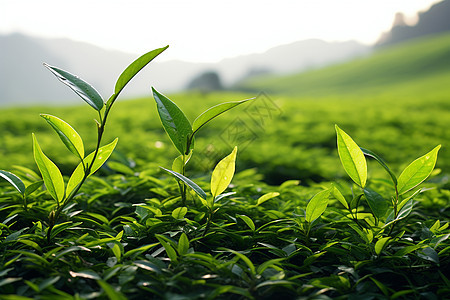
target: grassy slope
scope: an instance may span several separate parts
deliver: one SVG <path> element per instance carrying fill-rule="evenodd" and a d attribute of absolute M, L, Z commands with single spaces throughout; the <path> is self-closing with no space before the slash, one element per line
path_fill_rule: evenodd
<path fill-rule="evenodd" d="M 263 90 L 274 93 L 280 93 L 304 97 L 322 97 L 331 95 L 348 97 L 352 96 L 366 98 L 386 93 L 386 91 L 404 94 L 409 88 L 412 95 L 417 88 L 434 89 L 449 89 L 448 84 L 442 85 L 450 76 L 450 34 L 447 34 L 418 39 L 380 50 L 365 58 L 358 59 L 354 61 L 308 72 L 287 76 L 258 78 L 242 83 L 241 87 L 248 90 Z"/>

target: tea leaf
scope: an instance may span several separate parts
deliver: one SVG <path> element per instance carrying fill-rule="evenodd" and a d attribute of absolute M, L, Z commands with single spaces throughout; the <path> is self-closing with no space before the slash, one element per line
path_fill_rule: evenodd
<path fill-rule="evenodd" d="M 163 126 L 166 132 L 176 148 L 182 154 L 188 154 L 189 150 L 189 146 L 187 145 L 188 139 L 193 133 L 191 125 L 187 118 L 178 106 L 173 102 L 169 99 L 152 88 L 154 98 L 157 104 L 157 109 Z"/>
<path fill-rule="evenodd" d="M 61 69 L 44 63 L 44 66 L 50 70 L 59 80 L 70 88 L 86 102 L 92 107 L 98 111 L 100 111 L 104 104 L 103 100 L 99 93 L 91 85 L 80 78 L 79 77 Z"/>
<path fill-rule="evenodd" d="M 237 217 L 238 217 L 246 223 L 249 228 L 253 231 L 255 231 L 256 228 L 253 221 L 252 222 L 251 218 L 245 215 L 237 215 Z"/>
<path fill-rule="evenodd" d="M 0 170 L 0 177 L 4 178 L 7 181 L 21 194 L 24 195 L 26 189 L 24 184 L 21 179 L 12 173 L 2 170 Z"/>
<path fill-rule="evenodd" d="M 374 158 L 388 173 L 391 177 L 394 184 L 395 185 L 397 185 L 397 179 L 395 175 L 389 168 L 383 159 L 379 156 L 373 152 L 367 149 L 361 148 L 360 148 L 364 154 L 365 155 Z"/>
<path fill-rule="evenodd" d="M 106 282 L 102 280 L 97 280 L 97 282 L 106 294 L 110 300 L 126 300 L 127 298 L 126 296 L 121 293 L 121 292 L 116 290 L 110 285 Z"/>
<path fill-rule="evenodd" d="M 338 151 L 342 165 L 347 173 L 356 184 L 363 188 L 365 186 L 367 178 L 367 166 L 366 161 L 364 155 L 362 151 L 357 144 L 353 141 L 351 137 L 342 130 L 336 125 Z"/>
<path fill-rule="evenodd" d="M 265 194 L 258 198 L 257 202 L 257 206 L 271 199 L 280 195 L 280 193 L 278 192 L 270 192 L 266 194 Z"/>
<path fill-rule="evenodd" d="M 76 131 L 67 123 L 61 119 L 51 115 L 45 114 L 39 115 L 44 118 L 52 127 L 57 133 L 62 141 L 68 149 L 70 151 L 81 159 L 85 158 L 84 157 L 84 147 L 82 139 Z"/>
<path fill-rule="evenodd" d="M 325 211 L 328 204 L 330 192 L 330 189 L 319 192 L 315 195 L 309 202 L 306 208 L 306 215 L 305 217 L 307 222 L 311 223 L 312 222 L 322 215 L 324 211 Z"/>
<path fill-rule="evenodd" d="M 177 262 L 178 258 L 176 252 L 172 246 L 161 237 L 159 236 L 155 236 L 164 248 L 166 252 L 169 259 L 173 262 Z"/>
<path fill-rule="evenodd" d="M 192 148 L 190 152 L 188 155 L 180 155 L 174 159 L 173 163 L 172 164 L 172 170 L 178 173 L 183 173 L 183 168 L 187 163 L 190 159 L 192 155 L 193 151 Z M 185 161 L 184 162 L 184 166 L 183 163 L 183 157 Z"/>
<path fill-rule="evenodd" d="M 375 245 L 375 248 L 374 248 L 377 255 L 379 255 L 384 248 L 386 244 L 391 238 L 392 237 L 383 237 L 378 240 Z"/>
<path fill-rule="evenodd" d="M 30 195 L 40 187 L 41 187 L 44 182 L 41 180 L 36 182 L 35 182 L 26 187 L 25 192 L 25 194 L 24 194 L 26 197 Z"/>
<path fill-rule="evenodd" d="M 344 207 L 348 209 L 349 207 L 347 200 L 345 198 L 340 191 L 336 186 L 333 186 L 331 190 L 331 195 L 341 203 Z"/>
<path fill-rule="evenodd" d="M 141 56 L 128 66 L 121 74 L 117 80 L 114 92 L 117 96 L 135 75 L 149 63 L 155 58 L 169 47 L 168 44 L 167 46 L 153 50 Z"/>
<path fill-rule="evenodd" d="M 194 190 L 201 198 L 206 199 L 206 193 L 194 182 L 188 178 L 174 171 L 160 167 L 164 170 L 170 173 L 177 178 L 182 181 Z"/>
<path fill-rule="evenodd" d="M 83 179 L 85 175 L 85 167 L 92 164 L 90 171 L 87 177 L 91 175 L 97 171 L 106 161 L 109 158 L 118 142 L 118 137 L 114 141 L 100 148 L 99 148 L 97 156 L 93 164 L 92 163 L 93 158 L 95 151 L 88 155 L 83 161 L 84 162 L 79 164 L 72 174 L 67 185 L 67 194 L 69 195 L 77 186 Z"/>
<path fill-rule="evenodd" d="M 43 153 L 34 134 L 32 134 L 33 138 L 33 147 L 34 157 L 37 165 L 40 171 L 46 187 L 50 194 L 54 199 L 58 201 L 62 201 L 64 197 L 65 193 L 64 186 L 64 181 L 61 173 L 57 166 Z"/>
<path fill-rule="evenodd" d="M 175 209 L 174 209 L 172 213 L 172 217 L 175 219 L 179 220 L 183 219 L 187 212 L 187 207 L 179 207 Z"/>
<path fill-rule="evenodd" d="M 183 232 L 180 237 L 178 243 L 178 252 L 180 255 L 184 255 L 188 253 L 189 247 L 189 239 L 188 239 L 186 234 Z"/>
<path fill-rule="evenodd" d="M 254 99 L 255 98 L 250 98 L 252 99 L 247 99 L 239 101 L 229 102 L 219 104 L 210 108 L 197 117 L 194 121 L 192 126 L 193 134 L 194 134 L 202 127 L 207 123 L 216 117 L 225 112 L 233 108 L 238 105 Z"/>
<path fill-rule="evenodd" d="M 211 179 L 211 192 L 213 196 L 213 199 L 225 191 L 225 190 L 231 182 L 234 175 L 235 169 L 235 163 L 237 151 L 237 147 L 234 147 L 232 153 L 224 158 L 218 163 L 213 171 Z"/>
<path fill-rule="evenodd" d="M 388 208 L 388 203 L 381 195 L 374 191 L 366 187 L 365 189 L 364 187 L 364 194 L 369 205 L 375 217 L 379 219 L 385 215 Z"/>
<path fill-rule="evenodd" d="M 428 153 L 412 162 L 409 166 L 407 166 L 401 174 L 398 179 L 398 190 L 399 196 L 407 192 L 415 187 L 421 183 L 430 175 L 434 168 L 437 160 L 437 155 L 441 145 L 439 145 Z"/>

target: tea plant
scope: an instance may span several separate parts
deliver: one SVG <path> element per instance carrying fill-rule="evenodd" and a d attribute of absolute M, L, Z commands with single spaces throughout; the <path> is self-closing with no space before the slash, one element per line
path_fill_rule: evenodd
<path fill-rule="evenodd" d="M 34 158 L 42 177 L 47 191 L 55 201 L 55 208 L 51 209 L 48 218 L 47 240 L 50 241 L 53 236 L 52 231 L 56 224 L 62 211 L 69 205 L 87 178 L 97 171 L 106 161 L 113 151 L 117 143 L 117 138 L 109 144 L 101 146 L 107 119 L 113 105 L 124 88 L 137 73 L 167 48 L 168 46 L 148 52 L 141 56 L 127 67 L 119 77 L 115 85 L 114 92 L 106 102 L 98 92 L 88 83 L 77 76 L 59 68 L 44 64 L 59 80 L 70 88 L 98 113 L 98 119 L 95 120 L 97 129 L 97 142 L 94 151 L 86 156 L 84 150 L 83 140 L 77 132 L 66 122 L 54 116 L 46 114 L 40 114 L 55 131 L 68 150 L 78 158 L 80 162 L 71 175 L 66 186 L 59 168 L 42 152 L 36 137 L 33 132 L 33 148 Z M 0 175 L 10 183 L 22 196 L 24 209 L 27 210 L 27 196 L 40 187 L 42 182 L 38 181 L 26 187 L 19 177 L 9 172 L 1 171 Z"/>
<path fill-rule="evenodd" d="M 205 111 L 196 118 L 191 126 L 190 123 L 183 111 L 172 101 L 168 98 L 152 88 L 153 94 L 157 107 L 161 122 L 166 132 L 173 144 L 180 154 L 173 162 L 172 166 L 172 170 L 184 176 L 186 165 L 190 159 L 194 149 L 194 138 L 196 133 L 204 126 L 213 119 L 227 111 L 254 98 L 239 101 L 222 103 L 212 107 Z M 181 206 L 185 206 L 186 200 L 186 185 L 179 181 L 178 180 L 181 198 Z"/>
<path fill-rule="evenodd" d="M 341 162 L 345 170 L 352 180 L 359 188 L 353 191 L 353 197 L 351 201 L 347 201 L 338 188 L 333 188 L 333 194 L 336 198 L 348 211 L 351 217 L 360 228 L 353 228 L 358 231 L 365 239 L 372 240 L 373 236 L 380 235 L 389 227 L 389 231 L 386 235 L 390 236 L 396 224 L 402 219 L 406 218 L 411 212 L 415 203 L 414 199 L 423 189 L 418 189 L 410 195 L 406 194 L 416 187 L 426 179 L 432 172 L 435 166 L 437 159 L 437 155 L 441 145 L 437 146 L 431 151 L 409 164 L 398 177 L 394 174 L 383 159 L 372 151 L 359 147 L 350 136 L 336 125 L 338 151 Z M 375 191 L 367 187 L 367 164 L 365 156 L 375 159 L 388 173 L 392 183 L 393 193 L 389 201 L 384 199 L 384 197 Z M 372 218 L 364 214 L 358 212 L 361 199 L 365 199 L 370 209 Z M 384 245 L 388 238 L 382 240 Z M 359 222 L 361 219 L 363 223 Z"/>

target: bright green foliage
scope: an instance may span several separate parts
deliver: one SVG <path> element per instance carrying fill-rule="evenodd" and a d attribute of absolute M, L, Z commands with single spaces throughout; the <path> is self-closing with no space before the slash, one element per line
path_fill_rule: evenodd
<path fill-rule="evenodd" d="M 361 187 L 364 188 L 367 178 L 367 166 L 366 161 L 364 155 L 362 151 L 357 144 L 353 141 L 351 137 L 342 130 L 336 125 L 337 140 L 339 157 L 345 170 L 352 180 Z"/>
<path fill-rule="evenodd" d="M 177 247 L 178 252 L 180 255 L 184 255 L 188 253 L 189 247 L 190 245 L 189 240 L 186 234 L 183 232 L 180 236 L 178 243 L 178 249 Z"/>
<path fill-rule="evenodd" d="M 7 181 L 20 193 L 23 195 L 25 192 L 25 186 L 21 179 L 15 175 L 9 172 L 2 170 L 0 170 L 0 177 L 4 178 Z"/>
<path fill-rule="evenodd" d="M 255 205 L 260 205 L 269 200 L 280 195 L 280 193 L 278 192 L 272 192 L 265 194 L 257 199 L 257 204 Z"/>
<path fill-rule="evenodd" d="M 347 202 L 345 198 L 342 194 L 341 192 L 337 187 L 333 186 L 331 189 L 331 195 L 336 199 L 347 209 L 349 208 L 348 202 Z"/>
<path fill-rule="evenodd" d="M 184 155 L 189 153 L 188 145 L 187 143 L 188 139 L 193 133 L 191 125 L 188 119 L 177 105 L 165 96 L 161 94 L 153 88 L 152 89 L 154 98 L 157 104 L 157 109 L 163 126 L 165 130 L 172 142 L 179 152 L 180 154 Z"/>
<path fill-rule="evenodd" d="M 185 207 L 177 207 L 177 208 L 173 210 L 172 215 L 173 218 L 178 220 L 179 219 L 183 219 L 187 212 L 187 208 Z"/>
<path fill-rule="evenodd" d="M 84 177 L 88 177 L 97 171 L 106 161 L 109 158 L 117 144 L 118 139 L 117 137 L 114 141 L 98 149 L 97 153 L 95 151 L 88 155 L 77 167 L 72 174 L 67 185 L 67 194 L 69 194 L 82 182 Z M 91 165 L 90 172 L 86 175 L 86 168 Z M 92 161 L 96 153 L 95 162 Z"/>
<path fill-rule="evenodd" d="M 194 182 L 188 178 L 183 175 L 171 170 L 160 167 L 167 172 L 168 172 L 174 176 L 178 179 L 182 181 L 187 185 L 193 189 L 201 198 L 206 199 L 206 193 Z"/>
<path fill-rule="evenodd" d="M 99 112 L 102 109 L 104 104 L 103 99 L 94 87 L 77 76 L 70 73 L 59 68 L 45 64 L 44 64 L 61 82 L 65 84 L 75 92 L 79 96 L 92 107 Z"/>
<path fill-rule="evenodd" d="M 307 222 L 311 223 L 322 215 L 326 209 L 328 204 L 330 193 L 330 189 L 327 189 L 316 194 L 308 203 L 306 210 L 305 218 Z"/>
<path fill-rule="evenodd" d="M 361 148 L 361 149 L 364 154 L 365 155 L 375 159 L 388 173 L 390 176 L 395 186 L 396 184 L 397 186 L 397 178 L 387 165 L 385 161 L 379 156 L 375 153 L 367 149 Z"/>
<path fill-rule="evenodd" d="M 439 145 L 428 153 L 412 162 L 400 175 L 398 179 L 398 191 L 400 195 L 405 193 L 421 183 L 430 175 L 434 168 L 437 160 L 437 154 L 442 145 Z"/>
<path fill-rule="evenodd" d="M 235 171 L 235 164 L 237 152 L 237 147 L 234 147 L 232 153 L 221 160 L 216 166 L 212 174 L 211 181 L 211 192 L 213 196 L 213 199 L 225 191 L 225 190 L 231 182 Z"/>
<path fill-rule="evenodd" d="M 252 99 L 248 99 L 239 101 L 222 103 L 212 107 L 207 110 L 197 117 L 194 121 L 192 126 L 193 134 L 194 134 L 202 127 L 207 123 L 221 114 L 229 110 L 238 105 L 246 102 L 250 100 L 253 100 L 253 97 Z"/>
<path fill-rule="evenodd" d="M 52 127 L 57 133 L 60 138 L 64 144 L 70 151 L 81 159 L 85 158 L 84 157 L 84 147 L 82 139 L 79 135 L 69 124 L 57 117 L 46 114 L 40 114 Z"/>
<path fill-rule="evenodd" d="M 37 165 L 40 171 L 45 184 L 50 194 L 55 200 L 59 202 L 63 200 L 65 195 L 65 191 L 64 182 L 62 175 L 59 169 L 42 151 L 34 134 L 33 135 L 33 147 L 34 157 Z"/>
<path fill-rule="evenodd" d="M 170 46 L 166 46 L 161 48 L 153 50 L 143 55 L 137 59 L 124 70 L 117 80 L 114 91 L 114 95 L 118 95 L 123 89 L 138 72 L 142 69 L 155 58 Z"/>
<path fill-rule="evenodd" d="M 187 155 L 161 143 L 157 148 L 154 142 L 163 140 L 158 118 L 149 118 L 149 113 L 142 109 L 149 99 L 118 103 L 121 107 L 114 116 L 122 122 L 111 123 L 110 132 L 121 137 L 120 149 L 127 158 L 110 156 L 116 162 L 83 181 L 103 163 L 105 151 L 99 152 L 102 160 L 93 164 L 86 158 L 70 181 L 83 183 L 82 193 L 75 186 L 70 193 L 78 197 L 72 201 L 68 192 L 59 210 L 44 190 L 38 190 L 42 183 L 35 171 L 22 167 L 14 167 L 14 172 L 24 183 L 28 206 L 22 206 L 22 197 L 15 192 L 23 189 L 9 184 L 17 179 L 3 172 L 0 187 L 0 299 L 141 298 L 170 299 L 343 299 L 388 299 L 392 298 L 443 299 L 448 294 L 449 278 L 444 268 L 450 263 L 449 199 L 446 152 L 440 152 L 441 175 L 436 170 L 423 189 L 411 190 L 411 195 L 396 195 L 401 186 L 392 170 L 397 170 L 417 149 L 438 143 L 448 137 L 445 125 L 447 104 L 444 100 L 426 101 L 415 97 L 394 102 L 389 99 L 374 103 L 341 99 L 318 101 L 281 98 L 283 117 L 266 123 L 263 134 L 239 154 L 239 168 L 233 171 L 233 186 L 228 184 L 203 200 L 192 191 L 183 172 L 192 152 Z M 337 161 L 334 130 L 334 123 L 351 128 L 358 140 L 386 156 L 390 166 L 374 152 L 362 148 L 363 154 L 381 165 L 370 164 L 370 178 L 362 188 L 348 181 L 330 182 L 345 172 Z M 218 137 L 202 126 L 206 131 L 196 137 L 196 156 L 190 161 L 190 171 L 198 188 L 208 186 L 207 175 L 213 167 L 201 172 L 202 159 L 212 152 L 221 155 L 220 139 L 210 147 L 209 139 Z M 36 110 L 8 111 L 0 122 L 2 128 L 2 146 L 17 142 L 16 149 L 25 148 L 20 142 L 21 123 L 8 117 L 23 118 L 23 126 L 33 126 Z M 216 102 L 220 94 L 186 94 L 186 115 L 190 116 Z M 59 152 L 62 172 L 69 175 L 81 158 L 65 153 L 66 143 L 54 143 L 48 153 L 53 157 Z M 86 113 L 78 108 L 58 112 L 73 118 L 81 133 L 93 131 L 83 121 Z M 102 149 L 99 136 L 85 136 L 85 145 L 93 144 L 90 149 Z M 235 119 L 235 115 L 216 119 L 220 128 L 227 128 Z M 53 127 L 39 133 L 39 142 L 47 141 L 54 136 Z M 189 192 L 184 205 L 180 206 L 178 189 L 181 185 Z M 171 174 L 177 181 L 156 166 L 173 163 Z M 106 115 L 99 115 L 98 133 L 103 132 Z M 245 125 L 251 125 L 253 115 L 248 111 L 243 117 Z M 113 94 L 102 112 L 107 112 L 117 95 Z M 424 111 L 438 114 L 432 118 L 424 115 Z M 419 174 L 404 181 L 418 181 Z M 7 152 L 4 161 L 13 161 Z M 195 104 L 189 106 L 189 99 L 196 99 Z M 125 85 L 117 83 L 118 91 Z M 409 118 L 404 118 L 406 106 Z"/>
<path fill-rule="evenodd" d="M 388 203 L 381 195 L 374 191 L 366 187 L 365 189 L 364 187 L 364 194 L 366 198 L 370 208 L 373 213 L 375 217 L 379 218 L 383 217 L 386 213 L 388 208 Z"/>

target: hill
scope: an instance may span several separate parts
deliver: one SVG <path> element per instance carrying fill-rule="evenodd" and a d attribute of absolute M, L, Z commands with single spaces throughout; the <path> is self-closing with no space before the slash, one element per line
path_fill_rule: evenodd
<path fill-rule="evenodd" d="M 441 33 L 450 31 L 450 18 L 448 17 L 450 14 L 450 0 L 446 0 L 435 4 L 427 11 L 419 13 L 418 17 L 418 21 L 414 26 L 410 26 L 405 23 L 403 13 L 397 13 L 392 29 L 388 32 L 383 34 L 380 39 L 376 44 L 377 47 L 390 45 L 411 39 L 427 35 Z"/>
<path fill-rule="evenodd" d="M 406 95 L 414 93 L 419 89 L 425 89 L 431 92 L 437 90 L 448 89 L 448 80 L 450 76 L 450 34 L 440 34 L 442 35 L 429 36 L 412 40 L 396 45 L 378 50 L 369 57 L 358 59 L 347 63 L 335 65 L 318 70 L 286 76 L 266 76 L 245 81 L 238 85 L 239 89 L 250 91 L 264 91 L 272 93 L 280 93 L 294 95 L 301 97 L 371 97 L 382 94 L 389 88 L 390 94 Z"/>
<path fill-rule="evenodd" d="M 140 55 L 104 49 L 88 44 L 65 39 L 46 39 L 16 34 L 0 35 L 0 45 L 2 52 L 0 59 L 0 105 L 77 103 L 76 97 L 66 88 L 55 83 L 53 76 L 41 66 L 43 62 L 65 69 L 81 77 L 93 85 L 105 98 L 109 97 L 111 85 L 123 69 L 123 68 Z M 216 71 L 226 87 L 245 77 L 261 69 L 278 74 L 285 74 L 307 69 L 321 67 L 329 64 L 351 59 L 369 52 L 370 47 L 351 41 L 347 42 L 331 43 L 318 40 L 306 40 L 276 47 L 265 52 L 224 59 L 217 63 L 193 63 L 173 60 L 164 62 L 157 60 L 150 67 L 143 70 L 142 74 L 134 79 L 124 92 L 123 98 L 140 96 L 149 94 L 150 86 L 154 86 L 165 92 L 172 92 L 185 89 L 190 81 L 199 74 L 209 71 Z"/>

